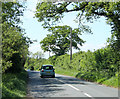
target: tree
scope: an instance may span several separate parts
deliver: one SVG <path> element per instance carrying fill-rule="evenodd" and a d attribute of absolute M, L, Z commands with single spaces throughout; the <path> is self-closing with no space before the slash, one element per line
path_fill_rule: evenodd
<path fill-rule="evenodd" d="M 8 70 L 13 72 L 14 71 L 19 71 L 21 68 L 22 67 L 24 66 L 25 60 L 27 56 L 28 52 L 29 42 L 27 38 L 28 37 L 23 36 L 25 35 L 23 34 L 22 33 L 17 31 L 17 28 L 13 27 L 9 27 L 11 28 L 6 28 L 6 32 L 5 30 L 2 34 L 2 58 L 3 60 L 2 65 L 3 69 L 2 67 L 2 72 L 5 72 L 8 68 Z M 3 28 L 4 30 L 4 27 Z"/>
<path fill-rule="evenodd" d="M 15 3 L 11 2 L 2 2 L 2 21 L 0 25 L 2 26 L 2 46 L 1 44 L 2 52 L 2 73 L 9 72 L 20 72 L 23 68 L 27 57 L 29 44 L 32 43 L 30 39 L 24 35 L 24 30 L 19 27 L 18 23 L 20 23 L 20 16 L 24 14 L 23 13 L 24 8 L 19 2 Z"/>
<path fill-rule="evenodd" d="M 46 37 L 39 43 L 41 44 L 41 48 L 45 51 L 49 51 L 55 53 L 57 55 L 63 55 L 67 52 L 69 51 L 70 47 L 70 31 L 71 33 L 70 28 L 72 27 L 66 26 L 54 26 L 56 27 L 51 27 L 51 28 L 47 30 L 50 32 L 52 32 L 52 34 L 48 34 L 47 37 Z M 77 35 L 81 35 L 81 31 L 78 30 L 80 29 L 74 29 L 72 32 L 72 39 L 73 37 L 72 42 L 72 44 L 74 48 L 79 50 L 80 49 L 78 45 L 82 46 L 82 44 L 86 41 L 84 41 Z"/>
<path fill-rule="evenodd" d="M 32 51 L 31 53 L 30 51 L 28 56 L 24 67 L 27 69 L 30 69 L 39 70 L 40 66 L 42 66 L 46 61 L 47 60 L 43 58 L 44 54 L 41 52 L 39 51 L 33 54 Z"/>
<path fill-rule="evenodd" d="M 25 8 L 23 5 L 18 2 L 14 3 L 15 2 L 2 2 L 2 23 L 6 22 L 8 24 L 11 26 L 15 26 L 18 27 L 18 23 L 22 22 L 20 21 L 20 17 L 18 16 L 23 16 L 23 12 Z"/>
<path fill-rule="evenodd" d="M 59 3 L 46 2 L 38 3 L 36 8 L 36 12 L 35 16 L 37 17 L 39 22 L 44 22 L 43 25 L 43 26 L 47 28 L 51 26 L 51 25 L 55 25 L 55 23 L 59 21 L 64 17 L 65 13 L 75 12 L 79 13 L 76 15 L 76 19 L 79 23 L 79 28 L 82 30 L 86 29 L 85 28 L 89 30 L 89 32 L 90 32 L 89 28 L 88 28 L 84 25 L 82 23 L 87 21 L 89 22 L 93 22 L 93 19 L 97 19 L 103 16 L 106 18 L 107 22 L 112 28 L 111 33 L 114 33 L 116 38 L 115 42 L 114 46 L 115 44 L 116 49 L 120 51 L 120 32 L 119 34 L 120 28 L 120 1 L 118 2 L 73 2 L 57 2 Z M 69 7 L 70 5 L 71 7 L 71 8 Z M 82 29 L 81 28 L 82 26 Z"/>
<path fill-rule="evenodd" d="M 33 57 L 38 60 L 43 58 L 44 56 L 44 54 L 42 52 L 38 51 L 37 52 L 33 54 Z"/>

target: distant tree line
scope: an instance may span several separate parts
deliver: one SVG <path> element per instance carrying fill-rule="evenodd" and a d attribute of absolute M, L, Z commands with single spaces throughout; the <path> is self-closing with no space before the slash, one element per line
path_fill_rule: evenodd
<path fill-rule="evenodd" d="M 42 52 L 38 51 L 35 53 L 30 52 L 28 58 L 27 56 L 26 62 L 24 66 L 26 69 L 35 70 L 39 70 L 41 66 L 47 62 L 48 61 L 44 58 L 44 54 Z"/>

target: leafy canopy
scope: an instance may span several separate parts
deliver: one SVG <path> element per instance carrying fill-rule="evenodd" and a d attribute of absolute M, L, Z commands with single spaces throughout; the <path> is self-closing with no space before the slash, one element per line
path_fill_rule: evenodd
<path fill-rule="evenodd" d="M 24 15 L 23 14 L 24 7 L 19 2 L 15 3 L 11 2 L 2 2 L 2 22 L 0 24 L 2 27 L 2 45 L 0 45 L 0 46 L 2 49 L 2 73 L 9 72 L 20 72 L 24 65 L 28 52 L 28 48 L 30 43 L 32 43 L 28 37 L 25 37 L 24 32 L 24 30 L 20 27 L 19 27 L 18 23 L 20 23 L 20 16 Z"/>
<path fill-rule="evenodd" d="M 47 28 L 51 26 L 51 25 L 55 25 L 58 22 L 64 17 L 65 13 L 76 12 L 77 12 L 76 19 L 79 23 L 79 29 L 84 30 L 84 28 L 88 30 L 88 32 L 91 32 L 90 29 L 83 24 L 85 22 L 93 22 L 93 19 L 97 19 L 103 16 L 106 18 L 107 22 L 111 27 L 112 28 L 111 33 L 113 33 L 116 38 L 115 40 L 114 38 L 114 47 L 115 45 L 118 51 L 120 47 L 120 32 L 119 34 L 120 28 L 120 1 L 118 2 L 67 2 L 63 1 L 63 2 L 54 3 L 50 2 L 46 2 L 38 3 L 36 8 L 36 12 L 35 16 L 38 18 L 38 21 L 43 22 L 43 26 Z"/>
<path fill-rule="evenodd" d="M 47 37 L 46 37 L 40 42 L 41 46 L 44 51 L 49 51 L 55 53 L 57 55 L 62 55 L 69 51 L 70 47 L 70 41 L 71 35 L 70 37 L 71 30 L 70 32 L 71 27 L 67 26 L 54 26 L 56 27 L 51 27 L 51 28 L 47 30 L 50 32 L 52 32 L 52 34 L 48 34 Z M 81 47 L 84 42 L 78 35 L 78 34 L 81 35 L 81 31 L 78 30 L 80 29 L 75 29 L 73 30 L 72 31 L 72 45 L 74 48 L 79 50 L 80 49 L 79 46 L 80 45 Z"/>

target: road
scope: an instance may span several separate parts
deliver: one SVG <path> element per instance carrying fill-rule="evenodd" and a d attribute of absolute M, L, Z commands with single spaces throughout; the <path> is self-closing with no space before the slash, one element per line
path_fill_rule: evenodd
<path fill-rule="evenodd" d="M 42 98 L 47 97 L 83 97 L 81 98 L 86 97 L 88 99 L 99 99 L 97 98 L 102 99 L 99 97 L 105 97 L 105 99 L 118 99 L 118 89 L 116 88 L 107 87 L 105 86 L 90 82 L 85 81 L 71 77 L 67 76 L 63 76 L 63 75 L 56 74 L 56 77 L 54 78 L 40 78 L 40 76 L 38 71 L 28 71 L 29 76 L 28 87 L 27 85 L 28 91 L 28 95 L 27 95 L 28 97 L 39 98 L 44 97 Z"/>

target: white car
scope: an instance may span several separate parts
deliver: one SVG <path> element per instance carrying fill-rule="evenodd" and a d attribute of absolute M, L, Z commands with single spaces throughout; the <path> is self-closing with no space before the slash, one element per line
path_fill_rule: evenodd
<path fill-rule="evenodd" d="M 42 66 L 40 70 L 40 77 L 42 78 L 46 76 L 50 76 L 54 78 L 55 78 L 55 70 L 52 65 L 42 65 Z"/>

